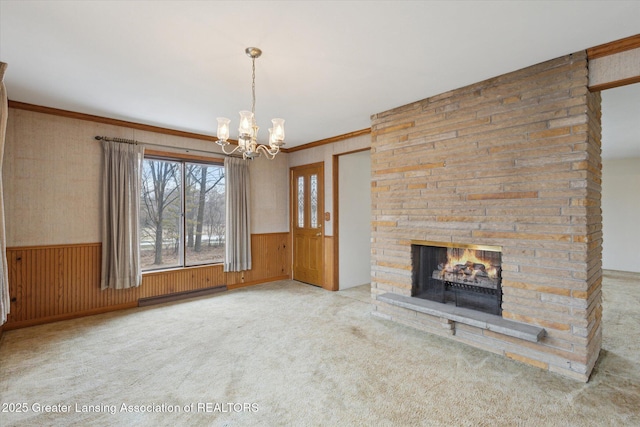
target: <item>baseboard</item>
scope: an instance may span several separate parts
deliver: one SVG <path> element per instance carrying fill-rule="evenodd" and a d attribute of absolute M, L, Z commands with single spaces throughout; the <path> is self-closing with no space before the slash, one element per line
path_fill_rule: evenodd
<path fill-rule="evenodd" d="M 202 289 L 180 292 L 152 297 L 142 298 L 138 300 L 138 306 L 143 307 L 186 299 L 209 295 L 225 291 L 228 289 L 226 285 L 221 286 L 211 287 Z"/>
<path fill-rule="evenodd" d="M 261 284 L 276 281 L 282 280 L 286 280 L 290 279 L 290 275 L 282 275 L 284 276 L 279 276 L 255 281 L 233 284 L 227 286 L 229 290 L 258 285 Z"/>
<path fill-rule="evenodd" d="M 67 320 L 115 311 L 126 309 L 135 308 L 139 305 L 136 301 L 128 303 L 109 306 L 78 312 L 45 317 L 21 321 L 4 323 L 3 328 L 6 332 L 6 330 L 18 329 L 28 327 L 60 321 Z"/>

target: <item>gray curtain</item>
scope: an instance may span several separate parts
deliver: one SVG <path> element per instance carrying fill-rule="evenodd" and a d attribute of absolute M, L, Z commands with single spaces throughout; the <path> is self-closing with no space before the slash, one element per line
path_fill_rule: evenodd
<path fill-rule="evenodd" d="M 9 292 L 8 271 L 6 255 L 6 239 L 5 230 L 4 207 L 2 184 L 2 165 L 6 132 L 8 113 L 8 101 L 3 78 L 7 67 L 6 63 L 0 61 L 0 259 L 0 326 L 7 321 L 7 317 L 10 310 L 10 299 Z"/>
<path fill-rule="evenodd" d="M 103 152 L 104 156 L 103 175 L 102 267 L 101 289 L 123 289 L 140 286 L 142 279 L 140 264 L 139 233 L 139 214 L 141 179 L 141 168 L 144 150 L 144 146 L 108 141 L 103 141 Z"/>
<path fill-rule="evenodd" d="M 251 270 L 251 244 L 250 221 L 250 190 L 248 161 L 238 158 L 227 157 L 225 161 L 226 199 L 225 261 L 224 272 Z"/>

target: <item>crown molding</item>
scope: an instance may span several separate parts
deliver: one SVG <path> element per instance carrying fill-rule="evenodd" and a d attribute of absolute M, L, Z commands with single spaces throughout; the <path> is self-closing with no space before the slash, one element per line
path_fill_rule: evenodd
<path fill-rule="evenodd" d="M 589 60 L 597 58 L 611 55 L 633 49 L 640 48 L 640 34 L 636 34 L 636 35 L 597 46 L 587 49 L 587 55 Z"/>
<path fill-rule="evenodd" d="M 340 141 L 363 135 L 370 134 L 371 132 L 371 128 L 367 128 L 356 131 L 324 139 L 293 147 L 283 150 L 288 153 L 299 151 L 320 146 L 334 143 Z"/>
<path fill-rule="evenodd" d="M 207 135 L 189 132 L 132 122 L 114 119 L 93 115 L 81 113 L 32 104 L 9 100 L 8 107 L 11 108 L 52 115 L 81 120 L 110 125 L 117 126 L 163 134 L 194 139 L 209 141 L 214 142 L 218 140 L 216 137 Z"/>

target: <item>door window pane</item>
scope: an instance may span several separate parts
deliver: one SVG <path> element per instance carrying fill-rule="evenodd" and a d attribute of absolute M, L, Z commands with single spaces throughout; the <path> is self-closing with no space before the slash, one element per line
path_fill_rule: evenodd
<path fill-rule="evenodd" d="M 297 203 L 297 209 L 298 227 L 303 229 L 304 225 L 304 176 L 299 176 L 298 179 Z"/>
<path fill-rule="evenodd" d="M 318 228 L 318 188 L 317 175 L 313 174 L 310 177 L 310 216 L 311 228 Z"/>

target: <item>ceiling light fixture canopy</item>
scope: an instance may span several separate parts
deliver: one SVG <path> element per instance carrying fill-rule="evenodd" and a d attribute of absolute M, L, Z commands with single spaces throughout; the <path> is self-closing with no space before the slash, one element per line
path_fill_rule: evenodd
<path fill-rule="evenodd" d="M 244 159 L 252 159 L 263 154 L 268 158 L 272 159 L 278 154 L 280 147 L 284 145 L 284 119 L 279 118 L 271 119 L 273 127 L 269 129 L 269 146 L 257 142 L 258 127 L 256 123 L 255 114 L 255 59 L 261 56 L 262 52 L 259 48 L 253 47 L 249 47 L 245 49 L 246 54 L 252 59 L 252 107 L 251 111 L 240 111 L 240 120 L 238 141 L 238 145 L 232 151 L 227 151 L 226 147 L 230 144 L 228 140 L 229 136 L 229 127 L 230 119 L 221 117 L 217 118 L 218 123 L 217 134 L 218 142 L 225 154 L 231 154 L 237 151 L 241 152 Z"/>

